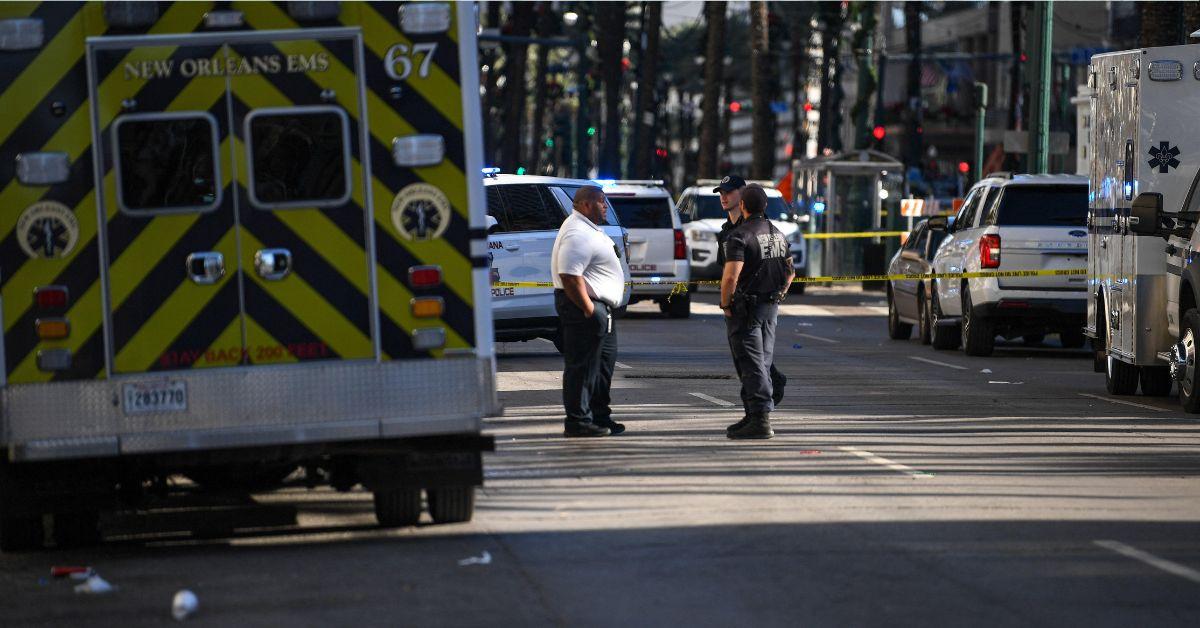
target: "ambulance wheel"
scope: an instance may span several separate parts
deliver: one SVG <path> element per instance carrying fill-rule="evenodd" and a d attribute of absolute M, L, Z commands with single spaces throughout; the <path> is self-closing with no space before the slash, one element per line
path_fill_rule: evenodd
<path fill-rule="evenodd" d="M 1106 387 L 1109 393 L 1115 395 L 1132 395 L 1136 393 L 1139 382 L 1139 371 L 1138 367 L 1121 361 L 1109 354 L 1106 359 Z"/>
<path fill-rule="evenodd" d="M 888 330 L 889 338 L 896 340 L 906 340 L 911 337 L 912 329 L 912 324 L 900 322 L 898 311 L 895 304 L 893 293 L 889 285 L 887 292 L 888 316 Z"/>
<path fill-rule="evenodd" d="M 475 500 L 475 489 L 472 485 L 461 487 L 447 487 L 432 489 L 427 489 L 430 515 L 434 522 L 439 524 L 468 522 L 472 519 Z"/>
<path fill-rule="evenodd" d="M 1162 397 L 1168 396 L 1171 393 L 1173 382 L 1171 378 L 1169 368 L 1165 366 L 1143 366 L 1140 370 L 1140 384 L 1143 395 L 1147 396 Z"/>
<path fill-rule="evenodd" d="M 957 326 L 939 324 L 942 314 L 935 284 L 931 288 L 931 308 L 930 326 L 931 344 L 935 350 L 952 350 L 959 348 L 961 337 Z"/>
<path fill-rule="evenodd" d="M 681 319 L 690 317 L 690 294 L 684 293 L 672 295 L 669 300 L 664 300 L 661 304 L 661 310 L 670 318 Z"/>
<path fill-rule="evenodd" d="M 1082 330 L 1064 330 L 1059 332 L 1060 341 L 1063 347 L 1069 349 L 1078 349 L 1084 347 L 1086 340 Z"/>
<path fill-rule="evenodd" d="M 55 514 L 53 518 L 53 535 L 58 548 L 71 548 L 88 547 L 100 543 L 101 539 L 99 527 L 99 513 L 94 511 L 85 512 L 63 513 Z"/>
<path fill-rule="evenodd" d="M 962 312 L 961 335 L 964 352 L 970 356 L 987 356 L 992 354 L 994 350 L 995 331 L 991 322 L 982 316 L 974 313 L 968 288 L 964 285 L 962 292 Z"/>
<path fill-rule="evenodd" d="M 918 291 L 918 334 L 921 345 L 927 345 L 931 344 L 932 338 L 932 333 L 929 309 L 926 304 L 926 299 L 923 291 L 919 286 Z"/>
<path fill-rule="evenodd" d="M 373 492 L 374 507 L 377 521 L 382 527 L 402 527 L 416 525 L 419 521 L 422 509 L 420 489 L 380 489 Z"/>
<path fill-rule="evenodd" d="M 1184 410 L 1190 413 L 1200 413 L 1200 372 L 1196 367 L 1196 339 L 1200 337 L 1200 313 L 1195 309 L 1189 309 L 1185 314 L 1183 319 L 1180 340 L 1176 350 L 1184 351 L 1181 378 L 1179 387 L 1179 397 Z"/>
<path fill-rule="evenodd" d="M 7 553 L 40 549 L 43 545 L 44 530 L 41 516 L 11 516 L 7 517 L 0 517 L 0 550 Z"/>

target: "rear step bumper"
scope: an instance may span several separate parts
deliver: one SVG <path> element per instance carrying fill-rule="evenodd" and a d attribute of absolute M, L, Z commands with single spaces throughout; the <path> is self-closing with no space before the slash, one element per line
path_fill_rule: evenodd
<path fill-rule="evenodd" d="M 1081 327 L 1086 317 L 1087 300 L 1079 298 L 1053 298 L 1009 299 L 1003 298 L 998 301 L 976 305 L 973 309 L 974 314 L 990 318 L 1071 322 Z"/>
<path fill-rule="evenodd" d="M 491 359 L 464 357 L 386 362 L 361 361 L 168 372 L 118 376 L 112 380 L 15 385 L 3 389 L 2 432 L 10 461 L 47 460 L 353 441 L 481 432 L 482 418 L 501 414 Z M 128 382 L 183 381 L 188 386 L 185 411 L 127 415 L 122 408 L 122 386 Z"/>

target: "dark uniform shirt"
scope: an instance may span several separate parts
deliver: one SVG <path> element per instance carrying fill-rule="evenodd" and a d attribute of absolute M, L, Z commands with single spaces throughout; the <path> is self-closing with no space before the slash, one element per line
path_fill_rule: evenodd
<path fill-rule="evenodd" d="M 725 244 L 730 233 L 738 226 L 742 223 L 743 219 L 739 217 L 736 222 L 728 220 L 722 224 L 719 234 L 717 236 L 718 245 L 717 260 L 718 267 L 723 268 L 726 262 L 725 253 Z"/>
<path fill-rule="evenodd" d="M 726 262 L 742 261 L 743 265 L 737 284 L 737 290 L 749 294 L 768 294 L 778 292 L 786 286 L 790 260 L 787 240 L 764 215 L 760 214 L 741 220 L 728 235 L 724 248 Z"/>

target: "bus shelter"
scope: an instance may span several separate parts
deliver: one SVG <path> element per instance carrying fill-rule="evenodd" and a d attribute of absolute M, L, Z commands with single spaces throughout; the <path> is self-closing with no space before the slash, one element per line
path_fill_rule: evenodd
<path fill-rule="evenodd" d="M 808 239 L 809 276 L 848 275 L 883 272 L 883 257 L 885 248 L 879 237 L 834 238 L 829 235 L 880 231 L 883 223 L 882 203 L 884 195 L 883 181 L 888 172 L 902 172 L 902 164 L 891 156 L 875 150 L 857 150 L 794 161 L 792 170 L 794 174 L 793 189 L 797 191 L 797 204 L 809 212 L 808 234 L 826 234 Z"/>

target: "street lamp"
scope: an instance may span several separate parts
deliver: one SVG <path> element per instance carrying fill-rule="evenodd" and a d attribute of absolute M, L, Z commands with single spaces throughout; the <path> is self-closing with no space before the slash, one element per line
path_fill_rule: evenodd
<path fill-rule="evenodd" d="M 570 27 L 574 27 L 578 21 L 579 17 L 578 13 L 571 11 L 569 11 L 563 14 L 563 22 L 565 26 Z"/>

